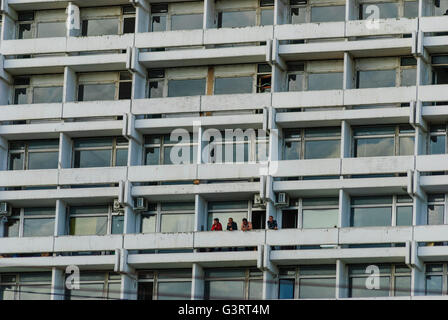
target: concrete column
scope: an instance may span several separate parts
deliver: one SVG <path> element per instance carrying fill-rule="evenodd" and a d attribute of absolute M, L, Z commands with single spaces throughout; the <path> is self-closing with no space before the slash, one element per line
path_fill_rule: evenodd
<path fill-rule="evenodd" d="M 10 7 L 8 5 L 6 1 L 3 1 L 2 8 L 5 11 L 3 15 L 2 30 L 1 40 L 11 40 L 16 39 L 16 30 L 17 12 Z"/>
<path fill-rule="evenodd" d="M 353 155 L 351 155 L 352 135 L 351 130 L 351 126 L 347 121 L 343 120 L 341 123 L 341 158 L 349 158 Z"/>
<path fill-rule="evenodd" d="M 279 288 L 278 281 L 278 275 L 275 275 L 268 271 L 264 271 L 263 274 L 263 293 L 262 298 L 263 300 L 267 300 L 278 299 L 278 292 Z"/>
<path fill-rule="evenodd" d="M 81 35 L 81 26 L 80 11 L 79 6 L 78 6 L 72 2 L 69 2 L 67 6 L 67 32 L 66 36 L 69 37 L 77 37 Z"/>
<path fill-rule="evenodd" d="M 430 57 L 428 53 L 424 49 L 424 56 L 422 57 L 417 57 L 417 85 L 428 85 L 432 84 L 432 70 L 430 62 Z M 423 41 L 423 39 L 420 40 Z"/>
<path fill-rule="evenodd" d="M 349 194 L 345 191 L 343 190 L 339 190 L 339 214 L 338 227 L 340 228 L 349 227 L 350 225 L 350 198 Z"/>
<path fill-rule="evenodd" d="M 51 296 L 51 300 L 64 300 L 65 286 L 65 275 L 64 270 L 56 268 L 52 268 L 52 277 Z"/>
<path fill-rule="evenodd" d="M 199 195 L 195 195 L 195 227 L 194 231 L 206 231 L 207 229 L 207 202 L 204 198 Z"/>
<path fill-rule="evenodd" d="M 8 164 L 8 142 L 5 138 L 1 137 L 0 138 L 0 170 L 7 170 Z"/>
<path fill-rule="evenodd" d="M 289 13 L 288 15 L 289 7 L 289 1 L 283 0 L 275 0 L 274 3 L 275 7 L 274 12 L 274 24 L 277 25 L 286 24 L 290 23 L 289 20 Z"/>
<path fill-rule="evenodd" d="M 192 273 L 192 277 L 191 296 L 191 300 L 203 300 L 205 295 L 204 296 L 205 290 L 205 276 L 204 269 L 199 264 L 195 263 L 193 264 Z"/>
<path fill-rule="evenodd" d="M 72 102 L 77 100 L 76 94 L 77 90 L 77 77 L 75 72 L 72 68 L 68 67 L 65 67 L 64 72 L 64 83 L 63 102 Z"/>
<path fill-rule="evenodd" d="M 8 221 L 6 217 L 0 216 L 0 238 L 1 238 L 5 237 L 6 229 L 5 225 L 7 221 Z"/>
<path fill-rule="evenodd" d="M 349 285 L 348 268 L 345 262 L 341 261 L 342 260 L 337 260 L 336 263 L 336 298 L 347 298 L 348 296 L 349 291 L 348 289 Z"/>
<path fill-rule="evenodd" d="M 136 27 L 135 32 L 138 33 L 149 32 L 151 23 L 150 22 L 150 6 L 148 2 L 149 1 L 144 0 L 142 1 L 137 2 L 136 11 Z"/>
<path fill-rule="evenodd" d="M 347 52 L 345 52 L 344 55 L 344 74 L 343 85 L 343 89 L 351 89 L 356 88 L 356 77 L 355 66 L 355 62 L 352 56 Z"/>
<path fill-rule="evenodd" d="M 425 294 L 425 274 L 424 265 L 422 262 L 421 265 L 420 269 L 422 270 L 419 270 L 419 268 L 413 267 L 411 273 L 411 296 L 424 296 Z"/>
<path fill-rule="evenodd" d="M 120 299 L 125 300 L 137 300 L 138 290 L 138 282 L 136 276 L 132 275 L 124 274 L 122 274 L 121 289 L 121 295 Z"/>
<path fill-rule="evenodd" d="M 12 97 L 11 90 L 12 83 L 8 82 L 13 79 L 8 80 L 2 77 L 2 73 L 3 74 L 8 77 L 8 76 L 2 67 L 2 59 L 4 58 L 1 54 L 0 57 L 0 105 L 5 105 L 12 104 L 11 97 Z"/>
<path fill-rule="evenodd" d="M 357 3 L 357 0 L 346 0 L 346 21 L 354 20 L 358 20 L 359 18 L 359 14 L 358 9 L 359 7 Z"/>
<path fill-rule="evenodd" d="M 427 197 L 426 193 L 422 192 L 421 191 L 421 196 L 417 196 L 413 198 L 415 199 L 413 206 L 413 225 L 426 225 L 427 223 Z"/>
<path fill-rule="evenodd" d="M 137 72 L 133 72 L 133 82 L 132 99 L 138 99 L 142 99 L 146 98 L 146 86 L 147 80 L 146 76 L 143 75 Z M 132 100 L 131 99 L 131 104 L 132 102 Z"/>
<path fill-rule="evenodd" d="M 432 16 L 434 13 L 434 0 L 419 0 L 419 17 Z"/>
<path fill-rule="evenodd" d="M 55 222 L 54 236 L 59 236 L 66 235 L 68 234 L 68 230 L 66 230 L 67 222 L 67 206 L 65 202 L 61 200 L 56 200 Z"/>
<path fill-rule="evenodd" d="M 71 138 L 66 134 L 64 133 L 60 133 L 59 146 L 58 165 L 59 169 L 63 169 L 70 168 L 72 167 L 73 149 L 73 142 Z"/>
<path fill-rule="evenodd" d="M 283 92 L 287 91 L 287 72 L 283 70 L 277 65 L 273 65 L 272 68 L 272 92 Z M 274 46 L 275 44 L 275 40 L 273 44 Z"/>
<path fill-rule="evenodd" d="M 203 27 L 204 29 L 208 29 L 217 28 L 217 15 L 215 7 L 215 0 L 204 0 L 204 13 L 203 17 L 204 17 Z"/>

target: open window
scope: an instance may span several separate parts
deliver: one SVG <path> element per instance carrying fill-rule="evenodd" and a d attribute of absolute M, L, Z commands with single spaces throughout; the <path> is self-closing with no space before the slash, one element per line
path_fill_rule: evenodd
<path fill-rule="evenodd" d="M 13 104 L 59 103 L 62 102 L 63 90 L 63 74 L 55 74 L 53 75 L 44 75 L 22 76 L 18 76 L 14 78 L 13 100 Z"/>

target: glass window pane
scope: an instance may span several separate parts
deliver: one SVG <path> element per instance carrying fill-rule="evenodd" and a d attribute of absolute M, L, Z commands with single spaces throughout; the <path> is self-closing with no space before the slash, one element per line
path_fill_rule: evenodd
<path fill-rule="evenodd" d="M 27 88 L 16 88 L 14 92 L 14 104 L 28 104 Z"/>
<path fill-rule="evenodd" d="M 29 152 L 28 155 L 28 169 L 32 170 L 35 169 L 57 169 L 58 167 L 58 152 Z"/>
<path fill-rule="evenodd" d="M 191 300 L 191 282 L 185 282 L 158 282 L 158 294 L 157 296 L 158 300 Z"/>
<path fill-rule="evenodd" d="M 194 214 L 163 214 L 161 218 L 161 232 L 190 232 L 194 231 Z"/>
<path fill-rule="evenodd" d="M 103 167 L 107 167 L 111 165 L 111 154 L 112 154 L 111 150 L 84 150 L 82 151 L 75 151 L 75 168 Z"/>
<path fill-rule="evenodd" d="M 51 289 L 50 285 L 30 286 L 22 286 L 24 285 L 20 286 L 20 300 L 50 300 L 51 296 Z"/>
<path fill-rule="evenodd" d="M 380 15 L 380 19 L 393 18 L 398 18 L 398 4 L 394 2 L 390 2 L 388 3 L 375 3 L 374 6 L 378 7 L 378 11 Z M 373 5 L 371 4 L 365 4 L 361 6 L 362 14 L 362 18 L 363 20 L 369 18 L 372 14 L 371 10 L 368 10 L 368 7 Z"/>
<path fill-rule="evenodd" d="M 442 295 L 442 276 L 438 276 L 433 275 L 429 276 L 426 276 L 426 283 L 425 294 L 428 295 Z"/>
<path fill-rule="evenodd" d="M 80 97 L 79 101 L 102 101 L 115 100 L 115 84 L 111 83 L 109 84 L 86 84 L 80 86 L 80 91 L 82 92 L 82 96 Z"/>
<path fill-rule="evenodd" d="M 294 279 L 280 279 L 279 282 L 279 299 L 294 299 L 294 286 L 295 282 Z"/>
<path fill-rule="evenodd" d="M 24 228 L 23 232 L 25 237 L 38 236 L 52 236 L 54 233 L 54 219 L 52 218 L 47 218 L 45 219 L 25 219 L 24 222 Z"/>
<path fill-rule="evenodd" d="M 274 23 L 274 10 L 272 9 L 263 9 L 265 10 L 261 10 L 261 25 L 264 26 L 273 25 Z"/>
<path fill-rule="evenodd" d="M 114 234 L 122 234 L 123 232 L 124 220 L 124 216 L 113 216 L 112 219 L 112 224 L 111 233 Z"/>
<path fill-rule="evenodd" d="M 317 23 L 322 22 L 326 22 L 345 21 L 345 6 L 316 6 L 311 8 L 311 22 Z"/>
<path fill-rule="evenodd" d="M 162 81 L 150 81 L 149 86 L 149 98 L 162 98 L 163 96 L 164 82 Z"/>
<path fill-rule="evenodd" d="M 19 32 L 18 39 L 31 39 L 33 36 L 31 29 L 31 24 L 19 24 Z"/>
<path fill-rule="evenodd" d="M 396 70 L 375 70 L 371 71 L 358 71 L 358 88 L 370 88 L 391 87 L 395 87 L 395 80 Z"/>
<path fill-rule="evenodd" d="M 343 83 L 343 73 L 334 72 L 332 73 L 317 73 L 309 74 L 308 79 L 308 90 L 331 90 L 342 89 Z"/>
<path fill-rule="evenodd" d="M 64 22 L 46 22 L 44 23 L 39 23 L 37 26 L 37 38 L 59 37 L 65 37 L 66 35 L 66 23 Z"/>
<path fill-rule="evenodd" d="M 107 138 L 89 138 L 75 139 L 74 144 L 75 148 L 79 148 L 98 147 L 108 147 L 106 146 L 112 147 L 112 138 L 111 138 L 105 137 Z"/>
<path fill-rule="evenodd" d="M 8 222 L 6 224 L 6 236 L 9 237 L 17 237 L 19 236 L 19 232 L 20 220 L 16 219 L 12 219 L 8 218 Z"/>
<path fill-rule="evenodd" d="M 214 94 L 227 94 L 248 93 L 252 93 L 253 79 L 252 77 L 230 77 L 228 78 L 216 78 L 215 81 Z"/>
<path fill-rule="evenodd" d="M 331 298 L 335 298 L 335 291 L 336 281 L 335 277 L 330 279 L 301 279 L 299 284 L 300 288 L 299 293 L 299 298 L 304 299 L 308 299 Z"/>
<path fill-rule="evenodd" d="M 354 227 L 383 226 L 390 226 L 391 224 L 392 209 L 389 206 L 384 208 L 352 208 L 351 215 L 351 226 Z"/>
<path fill-rule="evenodd" d="M 116 166 L 127 166 L 128 154 L 128 149 L 119 148 L 116 152 Z"/>
<path fill-rule="evenodd" d="M 413 155 L 414 153 L 414 137 L 400 137 L 399 140 L 400 145 L 399 148 L 399 155 Z"/>
<path fill-rule="evenodd" d="M 395 296 L 410 296 L 411 292 L 411 277 L 409 276 L 401 276 L 395 278 Z"/>
<path fill-rule="evenodd" d="M 361 196 L 359 197 L 352 197 L 352 204 L 355 205 L 361 205 L 380 204 L 392 204 L 392 197 L 390 196 Z"/>
<path fill-rule="evenodd" d="M 363 277 L 359 278 L 350 278 L 350 297 L 382 297 L 389 296 L 390 284 L 390 277 L 380 277 L 379 283 L 381 288 L 377 289 L 368 289 L 366 284 L 367 278 L 370 284 L 371 278 Z"/>
<path fill-rule="evenodd" d="M 288 91 L 292 92 L 295 91 L 303 91 L 303 74 L 294 74 L 288 76 Z"/>
<path fill-rule="evenodd" d="M 284 160 L 296 160 L 300 159 L 300 142 L 294 141 L 287 141 L 289 142 L 285 142 L 284 155 Z"/>
<path fill-rule="evenodd" d="M 9 169 L 10 170 L 23 170 L 24 168 L 24 153 L 12 153 L 14 154 L 10 154 Z"/>
<path fill-rule="evenodd" d="M 15 295 L 15 291 L 17 291 L 17 287 L 15 286 L 9 285 L 11 286 L 0 286 L 0 301 L 5 300 L 14 300 Z"/>
<path fill-rule="evenodd" d="M 428 205 L 428 225 L 440 225 L 444 224 L 444 205 Z"/>
<path fill-rule="evenodd" d="M 144 215 L 146 216 L 142 216 L 142 223 L 141 232 L 144 233 L 152 233 L 156 232 L 156 215 Z"/>
<path fill-rule="evenodd" d="M 152 19 L 152 27 L 151 31 L 153 32 L 157 32 L 166 31 L 166 16 L 162 15 L 163 16 L 153 16 Z"/>
<path fill-rule="evenodd" d="M 404 17 L 409 18 L 414 18 L 418 17 L 418 1 L 405 1 L 404 4 Z"/>
<path fill-rule="evenodd" d="M 394 138 L 390 138 L 371 138 L 355 139 L 355 157 L 368 157 L 389 156 L 394 156 Z"/>
<path fill-rule="evenodd" d="M 70 294 L 69 299 L 72 300 L 94 300 L 103 299 L 104 293 L 103 294 L 104 288 L 104 284 L 102 283 L 81 283 L 80 285 L 80 289 L 73 290 L 75 289 L 70 290 Z"/>
<path fill-rule="evenodd" d="M 445 148 L 446 142 L 446 136 L 444 135 L 441 135 L 437 136 L 431 136 L 430 141 L 430 154 L 445 154 L 446 152 Z"/>
<path fill-rule="evenodd" d="M 156 147 L 151 147 L 144 149 L 146 150 L 145 163 L 147 165 L 159 165 L 160 153 L 160 148 Z"/>
<path fill-rule="evenodd" d="M 303 199 L 303 205 L 304 207 L 317 206 L 338 206 L 339 200 L 337 197 L 332 197 L 326 198 L 320 197 L 318 198 L 307 198 Z"/>
<path fill-rule="evenodd" d="M 244 281 L 212 281 L 208 280 L 210 281 L 206 281 L 206 299 L 213 300 L 217 299 L 232 300 L 244 300 Z"/>
<path fill-rule="evenodd" d="M 323 139 L 319 141 L 305 141 L 305 159 L 333 158 L 340 158 L 340 140 L 330 140 L 324 141 Z"/>
<path fill-rule="evenodd" d="M 263 280 L 261 279 L 259 280 L 250 280 L 249 285 L 249 300 L 262 300 L 262 296 Z"/>
<path fill-rule="evenodd" d="M 338 223 L 338 209 L 304 209 L 303 212 L 303 228 L 330 228 L 337 227 Z"/>
<path fill-rule="evenodd" d="M 119 30 L 119 20 L 117 19 L 100 19 L 96 20 L 88 20 L 87 27 L 87 32 L 83 32 L 88 36 L 114 35 L 117 35 Z"/>
<path fill-rule="evenodd" d="M 235 11 L 233 12 L 222 12 L 222 18 L 221 27 L 224 28 L 231 28 L 238 27 L 255 26 L 256 24 L 256 12 L 254 11 Z"/>
<path fill-rule="evenodd" d="M 186 14 L 182 15 L 172 15 L 171 18 L 171 30 L 183 30 L 202 29 L 203 27 L 203 14 Z"/>
<path fill-rule="evenodd" d="M 416 84 L 416 76 L 417 78 L 416 68 L 410 68 L 408 69 L 403 69 L 401 72 L 401 86 L 415 86 Z"/>
<path fill-rule="evenodd" d="M 105 235 L 107 232 L 107 223 L 108 217 L 77 217 L 70 219 L 70 235 Z"/>
<path fill-rule="evenodd" d="M 108 299 L 119 300 L 121 296 L 121 283 L 119 282 L 115 282 L 117 283 L 110 283 L 108 286 L 108 293 L 107 297 Z"/>
<path fill-rule="evenodd" d="M 224 202 L 210 202 L 209 205 L 209 210 L 219 210 L 243 209 L 247 209 L 248 205 L 248 202 L 246 201 L 234 201 L 228 202 L 230 201 L 226 201 Z"/>
<path fill-rule="evenodd" d="M 396 225 L 399 226 L 410 226 L 412 225 L 413 209 L 410 205 L 409 207 L 397 207 L 397 218 Z"/>
<path fill-rule="evenodd" d="M 195 209 L 195 203 L 193 202 L 165 202 L 161 204 L 161 211 L 178 211 L 189 210 L 194 211 Z"/>
<path fill-rule="evenodd" d="M 63 90 L 62 86 L 56 86 L 54 87 L 35 87 L 33 90 L 33 103 L 57 103 L 62 102 L 62 94 Z"/>
<path fill-rule="evenodd" d="M 206 85 L 205 79 L 190 79 L 186 80 L 170 80 L 168 83 L 168 97 L 190 96 L 201 95 L 205 95 L 205 83 Z"/>

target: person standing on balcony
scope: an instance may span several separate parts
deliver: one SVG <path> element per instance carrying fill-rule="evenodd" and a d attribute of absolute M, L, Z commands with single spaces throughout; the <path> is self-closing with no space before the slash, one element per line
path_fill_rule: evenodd
<path fill-rule="evenodd" d="M 230 231 L 235 231 L 239 230 L 237 228 L 237 223 L 233 221 L 233 218 L 229 218 L 228 220 L 227 229 L 225 230 Z"/>
<path fill-rule="evenodd" d="M 273 219 L 273 216 L 269 216 L 269 218 L 267 222 L 268 229 L 271 230 L 278 230 L 278 228 L 277 221 Z"/>
<path fill-rule="evenodd" d="M 221 223 L 220 223 L 218 218 L 216 218 L 215 217 L 214 222 L 212 226 L 211 231 L 222 231 L 222 227 Z"/>
<path fill-rule="evenodd" d="M 242 219 L 241 230 L 244 231 L 248 231 L 252 230 L 252 223 L 250 222 L 245 218 Z"/>

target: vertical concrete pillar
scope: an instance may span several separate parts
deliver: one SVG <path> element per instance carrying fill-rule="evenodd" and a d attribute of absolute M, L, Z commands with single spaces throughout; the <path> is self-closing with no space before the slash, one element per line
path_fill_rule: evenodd
<path fill-rule="evenodd" d="M 262 298 L 263 300 L 267 300 L 278 299 L 279 284 L 278 283 L 278 275 L 276 275 L 268 271 L 263 271 L 263 293 Z"/>
<path fill-rule="evenodd" d="M 351 54 L 345 51 L 344 56 L 344 69 L 343 90 L 356 88 L 356 77 L 355 62 Z"/>
<path fill-rule="evenodd" d="M 5 105 L 12 104 L 11 98 L 12 96 L 11 92 L 12 82 L 12 77 L 4 71 L 3 66 L 3 62 L 4 56 L 0 55 L 0 105 Z"/>
<path fill-rule="evenodd" d="M 283 92 L 287 91 L 287 72 L 286 70 L 282 70 L 277 64 L 273 64 L 272 67 L 272 84 L 271 82 L 272 88 L 272 92 Z M 276 45 L 276 41 L 274 41 L 272 45 Z"/>
<path fill-rule="evenodd" d="M 347 298 L 349 295 L 349 285 L 348 268 L 345 262 L 342 261 L 338 259 L 336 262 L 336 298 Z"/>
<path fill-rule="evenodd" d="M 77 77 L 75 72 L 72 68 L 68 67 L 65 67 L 64 71 L 64 75 L 63 102 L 72 102 L 77 101 L 76 93 L 77 91 Z"/>
<path fill-rule="evenodd" d="M 411 286 L 411 296 L 424 296 L 425 294 L 425 274 L 424 265 L 425 264 L 421 263 L 420 269 L 416 267 L 412 268 L 411 275 L 411 281 L 412 279 Z"/>
<path fill-rule="evenodd" d="M 204 0 L 204 13 L 203 18 L 204 16 L 203 27 L 205 29 L 209 29 L 216 28 L 217 26 L 217 15 L 215 7 L 215 0 Z"/>
<path fill-rule="evenodd" d="M 121 294 L 120 299 L 125 300 L 137 300 L 138 292 L 138 283 L 136 275 L 134 275 L 122 274 L 121 285 Z"/>
<path fill-rule="evenodd" d="M 351 153 L 352 137 L 351 128 L 350 124 L 346 121 L 345 120 L 341 122 L 341 158 L 349 158 L 353 155 Z"/>
<path fill-rule="evenodd" d="M 419 17 L 432 16 L 434 13 L 434 0 L 419 0 Z"/>
<path fill-rule="evenodd" d="M 5 138 L 1 137 L 0 138 L 0 170 L 7 170 L 8 162 L 8 142 Z"/>
<path fill-rule="evenodd" d="M 275 0 L 274 3 L 275 7 L 274 12 L 274 25 L 288 24 L 289 22 L 289 17 L 288 13 L 289 9 L 289 1 L 283 0 Z"/>
<path fill-rule="evenodd" d="M 16 39 L 16 25 L 15 25 L 18 18 L 17 13 L 17 12 L 8 5 L 7 1 L 1 1 L 1 10 L 4 12 L 3 17 L 1 40 L 11 40 Z"/>
<path fill-rule="evenodd" d="M 72 2 L 69 2 L 67 6 L 67 16 L 66 29 L 67 31 L 66 36 L 69 37 L 77 37 L 81 35 L 81 27 L 80 10 L 79 6 L 78 6 Z"/>
<path fill-rule="evenodd" d="M 207 225 L 207 203 L 205 199 L 199 195 L 195 195 L 195 227 L 194 231 L 206 231 L 208 230 Z"/>
<path fill-rule="evenodd" d="M 205 296 L 205 276 L 204 269 L 199 264 L 195 263 L 194 262 L 192 269 L 192 277 L 191 296 L 191 300 L 203 300 Z"/>
<path fill-rule="evenodd" d="M 426 225 L 427 223 L 427 196 L 425 192 L 420 192 L 420 194 L 413 198 L 415 199 L 413 206 L 413 225 Z"/>
<path fill-rule="evenodd" d="M 56 203 L 55 219 L 55 223 L 54 236 L 60 236 L 68 234 L 68 230 L 66 230 L 67 222 L 67 206 L 65 202 L 61 200 L 57 200 Z"/>
<path fill-rule="evenodd" d="M 73 141 L 68 135 L 64 133 L 60 133 L 59 143 L 58 168 L 61 169 L 71 168 L 72 166 L 73 150 Z"/>
<path fill-rule="evenodd" d="M 136 2 L 136 26 L 135 33 L 139 33 L 148 32 L 150 31 L 151 22 L 150 24 L 150 5 L 148 1 L 147 0 L 144 0 Z"/>
<path fill-rule="evenodd" d="M 64 270 L 56 268 L 52 268 L 52 275 L 51 296 L 51 300 L 64 300 L 65 286 L 65 274 Z"/>
<path fill-rule="evenodd" d="M 339 214 L 338 227 L 340 228 L 349 227 L 350 225 L 350 197 L 348 193 L 344 190 L 339 190 Z"/>

